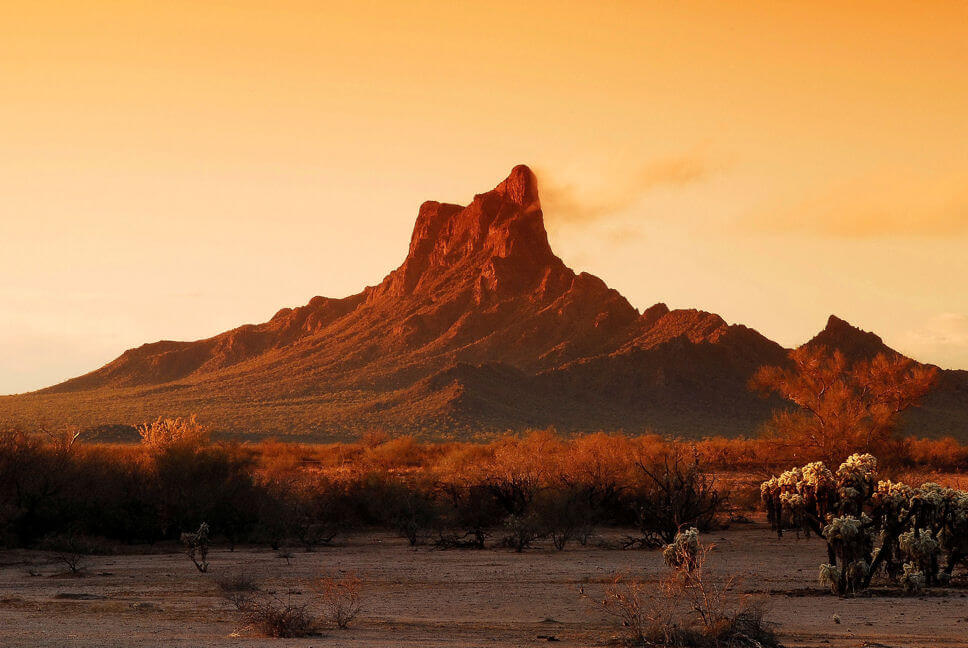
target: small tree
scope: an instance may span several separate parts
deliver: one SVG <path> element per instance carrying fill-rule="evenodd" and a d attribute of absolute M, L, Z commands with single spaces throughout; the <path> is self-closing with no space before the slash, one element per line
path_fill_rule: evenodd
<path fill-rule="evenodd" d="M 82 576 L 87 568 L 89 556 L 98 549 L 89 538 L 70 532 L 66 534 L 47 538 L 43 544 L 44 547 L 52 551 L 54 559 L 66 568 L 68 573 L 72 576 Z"/>
<path fill-rule="evenodd" d="M 790 366 L 762 367 L 751 380 L 751 387 L 765 394 L 775 394 L 796 405 L 798 409 L 775 412 L 771 424 L 777 443 L 793 451 L 796 456 L 807 455 L 828 462 L 841 462 L 854 451 L 866 452 L 885 451 L 893 440 L 900 413 L 919 404 L 921 399 L 932 387 L 937 377 L 937 369 L 924 366 L 902 356 L 880 354 L 870 360 L 858 361 L 851 365 L 840 351 L 829 352 L 824 346 L 803 346 L 790 353 Z"/>
<path fill-rule="evenodd" d="M 543 537 L 545 533 L 542 522 L 532 510 L 521 515 L 510 515 L 505 518 L 504 527 L 507 533 L 501 541 L 504 546 L 512 548 L 519 553 L 525 549 L 531 547 L 533 543 Z"/>

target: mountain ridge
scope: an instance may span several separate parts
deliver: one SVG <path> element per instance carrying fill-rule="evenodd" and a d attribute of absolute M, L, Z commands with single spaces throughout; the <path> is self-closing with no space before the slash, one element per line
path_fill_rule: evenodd
<path fill-rule="evenodd" d="M 230 431 L 309 432 L 338 436 L 373 427 L 445 437 L 547 425 L 566 430 L 655 430 L 675 434 L 750 434 L 778 403 L 761 399 L 747 390 L 747 381 L 760 365 L 785 363 L 787 350 L 749 327 L 728 323 L 716 314 L 694 309 L 669 309 L 662 301 L 640 312 L 596 275 L 571 270 L 554 253 L 547 238 L 536 177 L 527 166 L 518 165 L 493 190 L 476 195 L 467 206 L 428 201 L 420 206 L 405 260 L 378 284 L 343 298 L 315 297 L 302 307 L 280 309 L 271 319 L 192 342 L 159 341 L 128 350 L 104 367 L 31 394 L 0 398 L 0 418 L 44 420 L 45 406 L 54 424 L 137 423 L 156 416 L 197 414 Z M 807 344 L 827 344 L 863 355 L 884 342 L 832 315 L 826 328 Z"/>

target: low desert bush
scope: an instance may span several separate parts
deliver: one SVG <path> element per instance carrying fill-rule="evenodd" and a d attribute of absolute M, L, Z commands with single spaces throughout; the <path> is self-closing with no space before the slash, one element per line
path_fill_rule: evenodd
<path fill-rule="evenodd" d="M 224 577 L 218 578 L 216 581 L 220 591 L 224 593 L 243 592 L 252 592 L 259 591 L 260 588 L 256 581 L 242 572 Z"/>
<path fill-rule="evenodd" d="M 340 577 L 324 577 L 319 580 L 317 587 L 324 610 L 325 618 L 339 628 L 344 629 L 358 616 L 362 609 L 364 583 L 359 577 L 351 573 Z"/>
<path fill-rule="evenodd" d="M 311 636 L 317 631 L 317 621 L 310 611 L 308 603 L 295 603 L 290 592 L 284 599 L 271 594 L 252 596 L 246 593 L 235 592 L 225 595 L 239 613 L 244 626 L 266 637 L 279 638 L 295 638 Z"/>
<path fill-rule="evenodd" d="M 650 459 L 639 457 L 635 464 L 641 474 L 641 480 L 632 497 L 637 514 L 637 523 L 642 536 L 638 544 L 644 546 L 660 546 L 674 541 L 678 532 L 685 526 L 692 526 L 704 531 L 711 530 L 716 525 L 718 517 L 724 512 L 728 494 L 717 486 L 715 479 L 702 463 L 698 450 L 674 442 L 657 457 Z"/>
<path fill-rule="evenodd" d="M 72 533 L 45 538 L 41 545 L 44 549 L 52 552 L 54 561 L 63 566 L 68 574 L 72 576 L 82 576 L 87 568 L 91 555 L 105 552 L 101 543 L 84 536 L 79 536 Z"/>
<path fill-rule="evenodd" d="M 720 578 L 710 573 L 706 565 L 707 555 L 714 547 L 700 543 L 696 528 L 689 528 L 676 535 L 673 542 L 665 547 L 663 555 L 670 572 L 653 584 L 634 578 L 627 573 L 615 575 L 602 587 L 602 597 L 593 599 L 597 609 L 620 621 L 627 646 L 685 648 L 772 648 L 780 645 L 771 627 L 765 622 L 761 602 L 737 591 L 735 577 Z M 583 588 L 580 593 L 586 600 L 591 598 Z"/>
<path fill-rule="evenodd" d="M 534 542 L 546 535 L 542 521 L 533 511 L 522 515 L 510 515 L 505 518 L 504 527 L 506 534 L 501 541 L 502 546 L 511 548 L 520 553 L 526 548 L 531 547 Z"/>
<path fill-rule="evenodd" d="M 211 436 L 209 429 L 197 422 L 195 415 L 187 419 L 181 418 L 159 418 L 153 422 L 138 427 L 138 432 L 144 447 L 152 452 L 159 452 L 169 450 L 176 447 L 195 448 L 204 446 L 209 443 Z"/>

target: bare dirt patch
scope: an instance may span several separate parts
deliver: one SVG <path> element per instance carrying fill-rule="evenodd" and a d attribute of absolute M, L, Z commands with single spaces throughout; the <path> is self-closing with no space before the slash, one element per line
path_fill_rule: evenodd
<path fill-rule="evenodd" d="M 260 548 L 212 549 L 210 573 L 199 574 L 182 553 L 93 556 L 88 576 L 70 579 L 46 578 L 61 569 L 40 552 L 13 551 L 0 553 L 0 646 L 103 647 L 117 646 L 390 646 L 430 648 L 440 646 L 515 648 L 540 645 L 579 646 L 605 645 L 617 632 L 611 622 L 577 596 L 580 585 L 591 591 L 613 571 L 629 570 L 655 580 L 665 569 L 659 552 L 575 547 L 559 553 L 547 547 L 519 554 L 508 550 L 440 551 L 409 547 L 404 540 L 381 534 L 363 534 L 336 546 L 311 552 L 294 551 L 288 563 L 274 551 Z M 770 600 L 769 620 L 778 624 L 785 645 L 859 647 L 968 646 L 968 587 L 956 585 L 922 597 L 868 596 L 843 600 L 827 593 L 814 581 L 825 550 L 819 539 L 778 541 L 764 525 L 743 525 L 703 537 L 718 546 L 710 559 L 715 569 L 744 575 L 744 590 L 763 594 Z M 322 628 L 319 635 L 304 639 L 264 639 L 241 627 L 234 609 L 225 599 L 217 580 L 243 571 L 264 589 L 298 600 L 310 600 L 313 582 L 323 574 L 356 573 L 366 581 L 363 611 L 348 629 Z"/>

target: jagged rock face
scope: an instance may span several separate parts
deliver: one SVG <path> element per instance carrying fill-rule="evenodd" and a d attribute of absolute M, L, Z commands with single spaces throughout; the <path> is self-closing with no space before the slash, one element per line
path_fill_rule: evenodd
<path fill-rule="evenodd" d="M 786 351 L 749 328 L 729 325 L 716 315 L 695 310 L 672 310 L 660 303 L 640 312 L 593 274 L 573 272 L 554 254 L 548 242 L 535 175 L 526 166 L 518 166 L 491 191 L 477 195 L 467 207 L 430 201 L 420 206 L 406 260 L 378 285 L 343 299 L 314 298 L 304 307 L 281 310 L 266 323 L 246 326 L 197 342 L 160 342 L 129 350 L 106 367 L 35 394 L 0 403 L 0 412 L 39 403 L 66 403 L 92 423 L 136 423 L 155 415 L 198 413 L 220 426 L 258 431 L 357 430 L 375 425 L 397 430 L 444 434 L 449 431 L 492 431 L 550 424 L 563 429 L 654 429 L 682 434 L 750 433 L 772 406 L 747 391 L 746 382 L 759 365 L 783 362 Z"/>

